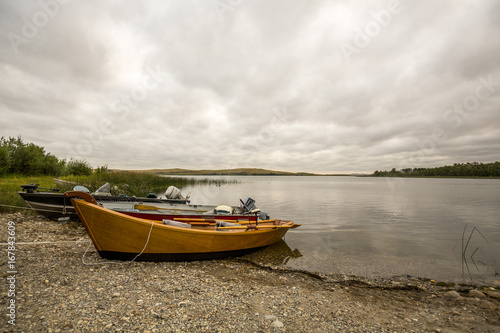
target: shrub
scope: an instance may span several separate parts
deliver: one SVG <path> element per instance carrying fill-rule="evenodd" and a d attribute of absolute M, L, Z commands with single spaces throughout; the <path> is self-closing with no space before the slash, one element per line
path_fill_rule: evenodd
<path fill-rule="evenodd" d="M 92 168 L 87 161 L 83 160 L 77 160 L 71 159 L 67 164 L 66 170 L 68 174 L 78 176 L 88 176 L 92 174 L 93 173 L 93 169 Z"/>
<path fill-rule="evenodd" d="M 8 173 L 10 165 L 10 161 L 9 154 L 7 147 L 0 146 L 0 176 Z"/>

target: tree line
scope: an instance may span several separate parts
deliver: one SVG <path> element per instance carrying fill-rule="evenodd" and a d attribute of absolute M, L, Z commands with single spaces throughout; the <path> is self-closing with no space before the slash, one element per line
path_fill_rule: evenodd
<path fill-rule="evenodd" d="M 30 176 L 39 175 L 59 176 L 64 175 L 92 175 L 93 169 L 86 160 L 82 160 L 72 159 L 68 161 L 60 159 L 53 155 L 46 152 L 44 148 L 31 143 L 24 142 L 21 137 L 16 138 L 10 137 L 5 139 L 2 135 L 0 139 L 0 176 L 9 174 L 32 175 Z"/>
<path fill-rule="evenodd" d="M 500 177 L 500 162 L 497 161 L 493 163 L 485 163 L 485 164 L 476 162 L 460 163 L 453 164 L 455 165 L 430 168 L 407 168 L 399 170 L 393 169 L 389 171 L 375 171 L 372 176 L 381 177 Z"/>

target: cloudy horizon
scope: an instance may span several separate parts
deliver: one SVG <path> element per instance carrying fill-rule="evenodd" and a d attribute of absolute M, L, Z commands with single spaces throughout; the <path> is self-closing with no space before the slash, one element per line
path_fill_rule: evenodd
<path fill-rule="evenodd" d="M 60 158 L 86 159 L 93 167 L 105 165 L 117 169 L 144 169 L 167 168 L 201 169 L 258 168 L 296 172 L 331 173 L 370 172 L 395 168 L 433 167 L 468 162 L 493 162 L 500 159 L 500 3 L 493 1 L 432 2 L 428 1 L 303 1 L 199 0 L 162 2 L 41 0 L 37 2 L 1 1 L 0 6 L 0 125 L 0 136 L 21 137 L 40 146 Z"/>

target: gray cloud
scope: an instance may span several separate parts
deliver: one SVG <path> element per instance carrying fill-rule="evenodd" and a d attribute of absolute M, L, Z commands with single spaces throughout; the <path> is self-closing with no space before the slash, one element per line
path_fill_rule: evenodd
<path fill-rule="evenodd" d="M 498 4 L 494 1 L 474 3 L 384 2 L 272 1 L 232 1 L 106 2 L 61 2 L 47 0 L 36 3 L 1 2 L 0 7 L 0 92 L 1 136 L 21 136 L 62 158 L 85 158 L 94 166 L 106 164 L 114 168 L 204 168 L 259 167 L 294 171 L 331 172 L 371 171 L 396 167 L 422 167 L 471 161 L 491 162 L 498 159 L 500 132 L 500 53 Z"/>

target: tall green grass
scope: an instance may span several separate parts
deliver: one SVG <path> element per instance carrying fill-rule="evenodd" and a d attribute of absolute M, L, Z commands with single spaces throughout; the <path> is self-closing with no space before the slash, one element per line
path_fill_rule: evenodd
<path fill-rule="evenodd" d="M 31 183 L 38 184 L 42 187 L 53 188 L 54 184 L 53 177 L 49 176 L 35 176 L 13 175 L 8 175 L 6 176 L 0 177 L 0 212 L 30 212 L 30 210 L 8 207 L 5 206 L 23 207 L 27 207 L 24 201 L 17 192 L 22 190 L 21 185 L 29 184 Z"/>
<path fill-rule="evenodd" d="M 107 182 L 114 186 L 118 186 L 120 194 L 140 196 L 145 196 L 149 193 L 159 193 L 165 191 L 168 187 L 172 185 L 181 189 L 185 186 L 198 184 L 219 185 L 229 183 L 229 181 L 217 179 L 198 179 L 179 177 L 167 177 L 149 173 L 129 172 L 121 171 L 119 172 L 95 172 L 89 176 L 68 176 L 61 178 L 63 179 L 83 185 L 94 191 Z"/>

